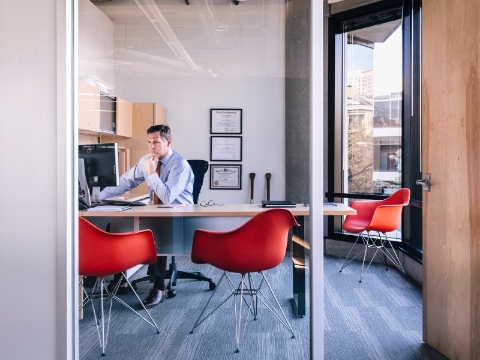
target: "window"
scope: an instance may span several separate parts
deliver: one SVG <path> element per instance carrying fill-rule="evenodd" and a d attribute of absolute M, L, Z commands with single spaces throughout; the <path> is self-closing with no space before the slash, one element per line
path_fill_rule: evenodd
<path fill-rule="evenodd" d="M 405 245 L 421 249 L 421 194 L 412 186 L 415 178 L 421 178 L 420 160 L 420 109 L 419 105 L 420 91 L 419 75 L 420 7 L 418 0 L 404 2 L 393 0 L 389 2 L 376 3 L 334 15 L 330 18 L 329 53 L 328 186 L 327 201 L 341 201 L 348 203 L 356 199 L 383 199 L 401 187 L 409 187 L 420 201 L 420 210 L 409 207 L 405 208 L 402 228 L 389 236 Z M 342 217 L 329 220 L 328 230 L 329 238 L 347 240 L 348 236 L 341 229 Z M 415 222 L 410 218 L 415 214 Z"/>
<path fill-rule="evenodd" d="M 358 20 L 341 21 L 337 27 L 339 33 L 335 34 L 336 45 L 341 47 L 340 58 L 336 60 L 336 71 L 341 73 L 338 77 L 341 83 L 341 101 L 336 102 L 337 107 L 335 122 L 340 124 L 334 138 L 336 142 L 340 142 L 342 154 L 339 172 L 335 174 L 337 179 L 344 179 L 340 188 L 340 193 L 351 194 L 387 194 L 401 186 L 402 138 L 402 122 L 401 118 L 402 98 L 402 27 L 401 12 L 398 8 L 364 17 L 362 21 Z M 380 24 L 370 18 L 384 20 Z"/>

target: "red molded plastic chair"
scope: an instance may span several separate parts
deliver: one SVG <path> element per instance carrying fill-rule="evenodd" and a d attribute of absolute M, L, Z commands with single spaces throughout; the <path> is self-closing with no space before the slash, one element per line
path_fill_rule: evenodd
<path fill-rule="evenodd" d="M 409 204 L 410 194 L 410 190 L 406 188 L 401 188 L 385 200 L 361 201 L 354 201 L 349 206 L 357 210 L 357 215 L 347 215 L 341 229 L 345 231 L 359 234 L 355 242 L 341 267 L 340 272 L 349 264 L 363 253 L 363 260 L 359 283 L 362 279 L 367 249 L 372 248 L 376 250 L 368 265 L 366 272 L 379 250 L 384 254 L 384 259 L 379 258 L 384 262 L 387 270 L 387 258 L 406 276 L 404 269 L 386 234 L 397 229 L 401 222 L 401 215 L 403 207 Z M 365 247 L 353 257 L 350 256 L 357 242 L 361 238 Z M 370 237 L 370 231 L 376 231 L 379 237 Z M 387 241 L 389 246 L 393 251 L 393 256 L 385 247 Z"/>
<path fill-rule="evenodd" d="M 263 272 L 280 264 L 284 258 L 286 249 L 289 229 L 293 226 L 299 226 L 292 214 L 287 209 L 269 209 L 255 216 L 237 229 L 227 232 L 220 232 L 205 230 L 196 230 L 193 239 L 191 258 L 194 263 L 201 264 L 209 264 L 224 271 L 222 276 L 197 320 L 191 332 L 230 298 L 234 296 L 236 340 L 236 352 L 239 352 L 242 314 L 242 303 L 246 301 L 244 296 L 250 295 L 243 333 L 245 330 L 249 314 L 253 315 L 255 321 L 257 314 L 258 298 L 291 333 L 294 339 L 294 333 L 274 293 Z M 232 293 L 207 315 L 201 318 L 224 277 L 232 288 Z M 279 309 L 278 311 L 262 292 L 261 288 L 264 281 L 270 291 Z M 235 286 L 227 272 L 240 273 L 241 277 L 239 285 Z M 255 271 L 260 273 L 261 277 L 257 288 L 252 275 Z M 239 310 L 237 313 L 237 303 L 236 296 L 239 296 Z"/>
<path fill-rule="evenodd" d="M 91 302 L 100 344 L 102 348 L 102 356 L 105 356 L 105 349 L 107 342 L 113 298 L 145 321 L 159 332 L 158 327 L 128 280 L 125 275 L 126 270 L 140 264 L 154 264 L 157 258 L 156 249 L 153 233 L 149 230 L 127 233 L 114 234 L 106 232 L 98 228 L 83 218 L 79 216 L 79 274 L 83 276 L 93 276 L 98 277 L 90 295 L 84 290 L 84 299 L 80 306 L 80 310 L 89 302 Z M 105 280 L 105 276 L 122 272 L 131 290 L 135 295 L 151 321 L 145 318 L 122 300 L 116 296 L 122 278 L 120 278 L 113 291 L 109 294 Z M 110 300 L 110 305 L 107 324 L 106 337 L 105 333 L 104 310 L 104 292 Z M 100 300 L 101 335 L 94 304 L 93 300 Z"/>

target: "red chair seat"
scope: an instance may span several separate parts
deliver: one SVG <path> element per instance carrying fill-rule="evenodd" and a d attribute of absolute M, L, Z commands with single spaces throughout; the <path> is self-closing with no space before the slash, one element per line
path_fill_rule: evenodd
<path fill-rule="evenodd" d="M 241 327 L 242 303 L 247 301 L 243 298 L 250 296 L 251 300 L 248 306 L 247 318 L 251 312 L 256 319 L 256 306 L 252 307 L 253 299 L 258 299 L 265 304 L 264 295 L 261 290 L 262 284 L 266 284 L 274 298 L 279 311 L 274 308 L 270 302 L 267 307 L 293 335 L 293 331 L 286 317 L 263 272 L 276 266 L 281 263 L 285 256 L 289 229 L 293 226 L 299 226 L 291 212 L 285 209 L 269 209 L 255 216 L 235 230 L 223 232 L 204 230 L 196 230 L 193 239 L 191 258 L 194 263 L 201 264 L 209 264 L 220 269 L 224 272 L 214 291 L 218 289 L 222 279 L 227 278 L 229 283 L 232 287 L 232 292 L 229 297 L 239 297 L 240 309 L 237 314 L 237 305 L 235 305 L 236 338 L 237 352 L 239 351 Z M 227 272 L 238 273 L 242 275 L 240 284 L 235 288 Z M 221 305 L 216 308 L 202 319 L 202 316 L 207 308 L 209 300 L 197 320 L 192 330 L 198 326 Z M 255 289 L 251 274 L 258 271 L 263 278 Z M 248 323 L 245 319 L 244 326 Z M 247 283 L 245 277 L 249 278 Z"/>
<path fill-rule="evenodd" d="M 288 231 L 291 226 L 299 226 L 290 211 L 283 209 L 272 209 L 261 213 L 251 219 L 241 227 L 229 232 L 220 232 L 204 230 L 195 230 L 191 258 L 194 263 L 203 264 L 207 263 L 225 271 L 244 274 L 246 273 L 263 271 L 274 267 L 281 263 L 284 257 L 288 238 Z"/>
<path fill-rule="evenodd" d="M 377 254 L 379 249 L 399 270 L 406 274 L 395 252 L 393 257 L 385 248 L 385 243 L 388 243 L 393 250 L 391 243 L 386 234 L 386 233 L 394 231 L 400 226 L 403 207 L 409 204 L 410 194 L 410 189 L 403 188 L 398 190 L 388 198 L 383 200 L 363 201 L 354 201 L 349 205 L 358 211 L 356 215 L 347 215 L 342 226 L 342 230 L 352 233 L 357 233 L 358 236 L 355 242 L 345 260 L 340 270 L 341 271 L 349 264 L 360 255 L 363 254 L 362 270 L 360 276 L 360 282 L 361 282 L 367 250 L 371 248 L 375 249 L 375 253 L 370 262 L 367 269 Z M 352 252 L 360 237 L 365 245 L 364 250 L 349 258 Z M 370 238 L 370 231 L 374 231 L 379 234 L 379 238 Z M 365 237 L 361 234 L 365 232 L 368 234 Z M 385 260 L 385 266 L 387 266 L 386 258 Z"/>
<path fill-rule="evenodd" d="M 117 286 L 113 293 L 108 292 L 104 277 L 110 275 L 122 272 L 125 277 L 125 271 L 139 264 L 152 264 L 156 262 L 156 248 L 153 233 L 149 230 L 117 234 L 108 233 L 98 228 L 83 218 L 79 216 L 79 274 L 83 276 L 96 276 L 97 280 L 90 296 L 84 288 L 85 299 L 80 306 L 81 310 L 87 302 L 91 301 L 96 326 L 102 351 L 104 357 L 110 322 L 112 300 L 115 299 L 154 328 L 159 332 L 159 328 L 141 301 L 140 303 L 150 320 L 150 322 L 123 301 L 116 297 Z M 110 298 L 110 305 L 106 333 L 105 337 L 104 305 L 103 307 L 104 293 Z M 96 312 L 93 301 L 98 299 L 100 303 L 101 320 L 97 320 Z M 129 280 L 125 278 L 131 290 L 139 299 Z M 101 321 L 101 332 L 98 326 Z"/>
<path fill-rule="evenodd" d="M 156 249 L 153 234 L 150 230 L 144 230 L 135 232 L 115 234 L 106 232 L 96 227 L 83 218 L 79 217 L 79 273 L 86 276 L 97 276 L 102 277 L 113 274 L 122 272 L 139 264 L 152 264 L 156 262 Z"/>

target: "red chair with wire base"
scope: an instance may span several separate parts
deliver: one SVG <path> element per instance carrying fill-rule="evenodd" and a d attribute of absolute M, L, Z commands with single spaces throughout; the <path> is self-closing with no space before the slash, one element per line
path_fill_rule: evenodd
<path fill-rule="evenodd" d="M 196 230 L 193 239 L 191 258 L 194 263 L 201 264 L 209 264 L 224 271 L 218 283 L 197 320 L 191 332 L 226 302 L 229 298 L 234 297 L 236 352 L 239 352 L 242 323 L 242 303 L 245 302 L 247 307 L 243 334 L 245 331 L 248 318 L 251 313 L 256 321 L 259 299 L 290 332 L 294 338 L 294 332 L 283 311 L 270 285 L 265 276 L 264 271 L 275 267 L 281 263 L 284 258 L 286 249 L 289 229 L 293 226 L 299 226 L 292 214 L 287 209 L 270 209 L 255 216 L 237 229 L 227 232 L 220 232 L 205 230 Z M 211 300 L 225 277 L 232 291 L 230 295 L 209 313 L 203 316 Z M 268 299 L 262 291 L 262 286 L 264 282 L 269 289 L 277 308 Z M 227 272 L 241 274 L 241 280 L 236 287 Z M 260 273 L 260 280 L 257 287 L 252 273 Z M 239 309 L 237 310 L 237 296 Z M 250 297 L 248 304 L 246 298 Z"/>
<path fill-rule="evenodd" d="M 410 194 L 410 190 L 406 188 L 401 188 L 385 200 L 361 201 L 354 201 L 349 206 L 357 210 L 357 215 L 347 215 L 341 228 L 347 232 L 359 234 L 355 242 L 347 256 L 340 270 L 340 272 L 361 254 L 363 254 L 363 259 L 359 282 L 361 282 L 364 272 L 364 267 L 366 256 L 368 249 L 374 249 L 375 251 L 365 271 L 366 272 L 379 251 L 384 254 L 384 259 L 379 258 L 385 265 L 387 270 L 387 258 L 406 276 L 405 271 L 387 235 L 388 232 L 394 231 L 400 226 L 403 207 L 409 204 Z M 364 245 L 363 249 L 354 256 L 350 256 L 360 238 Z M 371 237 L 369 233 L 373 231 L 378 232 L 378 237 Z M 393 255 L 386 248 L 387 242 L 392 251 Z"/>
<path fill-rule="evenodd" d="M 102 356 L 105 356 L 105 349 L 107 345 L 113 298 L 117 301 L 156 329 L 157 334 L 159 334 L 159 328 L 128 280 L 125 275 L 126 270 L 140 264 L 154 264 L 157 258 L 156 249 L 153 233 L 149 230 L 144 230 L 136 232 L 114 234 L 106 232 L 98 228 L 83 218 L 79 217 L 79 274 L 83 276 L 93 276 L 97 278 L 90 294 L 83 287 L 84 299 L 79 306 L 81 310 L 87 303 L 91 302 L 99 340 L 102 351 Z M 122 278 L 119 279 L 113 291 L 109 293 L 105 280 L 105 276 L 121 272 L 132 292 L 136 297 L 146 313 L 150 321 L 135 310 L 116 295 Z M 106 333 L 105 332 L 104 300 L 110 299 Z M 100 319 L 98 319 L 94 304 L 98 299 L 100 306 Z M 101 320 L 101 329 L 98 328 Z M 82 283 L 83 278 L 79 281 Z"/>

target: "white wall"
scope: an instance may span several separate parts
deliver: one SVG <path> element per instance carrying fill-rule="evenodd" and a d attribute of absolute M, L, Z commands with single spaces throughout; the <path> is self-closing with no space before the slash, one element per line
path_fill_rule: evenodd
<path fill-rule="evenodd" d="M 57 290 L 56 275 L 57 215 L 56 192 L 57 170 L 56 61 L 56 0 L 41 0 L 36 1 L 0 2 L 0 172 L 0 298 L 0 357 L 4 359 L 56 359 L 56 340 Z"/>
<path fill-rule="evenodd" d="M 255 173 L 254 200 L 256 204 L 266 198 L 266 173 L 271 173 L 271 199 L 285 199 L 285 169 L 284 78 L 272 78 L 256 77 L 214 78 L 209 77 L 193 78 L 180 78 L 150 77 L 126 75 L 117 75 L 115 80 L 117 90 L 121 89 L 123 96 L 133 102 L 156 102 L 166 107 L 167 124 L 171 127 L 173 137 L 172 148 L 188 159 L 206 159 L 212 164 L 221 164 L 230 162 L 210 162 L 210 108 L 242 108 L 243 127 L 242 136 L 243 147 L 242 170 L 242 190 L 209 190 L 210 171 L 207 172 L 199 200 L 213 200 L 218 203 L 248 203 L 250 196 L 250 182 L 249 173 Z"/>

